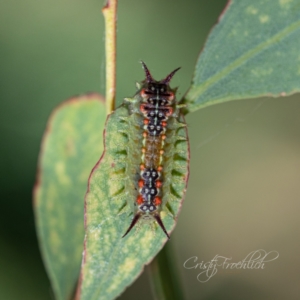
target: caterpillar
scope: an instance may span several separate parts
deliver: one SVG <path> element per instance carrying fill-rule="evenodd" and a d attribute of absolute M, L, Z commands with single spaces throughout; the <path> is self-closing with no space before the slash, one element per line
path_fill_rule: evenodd
<path fill-rule="evenodd" d="M 123 236 L 124 238 L 140 220 L 150 219 L 156 221 L 168 238 L 170 237 L 165 227 L 160 214 L 168 202 L 172 198 L 181 199 L 184 197 L 177 192 L 172 185 L 172 180 L 171 176 L 178 174 L 187 182 L 188 172 L 188 166 L 181 174 L 180 170 L 174 170 L 174 163 L 178 160 L 182 159 L 179 152 L 175 149 L 178 142 L 183 142 L 187 143 L 186 135 L 179 135 L 180 128 L 187 128 L 180 110 L 184 105 L 178 104 L 175 96 L 177 88 L 172 89 L 169 84 L 173 76 L 180 68 L 175 69 L 163 79 L 159 81 L 155 80 L 144 62 L 141 62 L 146 76 L 145 80 L 137 84 L 138 90 L 132 98 L 125 98 L 123 104 L 128 110 L 129 117 L 125 118 L 128 125 L 126 132 L 128 136 L 128 144 L 126 152 L 129 158 L 126 171 L 128 178 L 126 188 L 135 190 L 133 207 L 134 211 L 134 216 L 127 230 Z"/>

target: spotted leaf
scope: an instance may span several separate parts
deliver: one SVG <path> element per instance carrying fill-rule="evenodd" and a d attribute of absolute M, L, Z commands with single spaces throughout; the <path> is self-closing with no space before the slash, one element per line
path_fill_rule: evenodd
<path fill-rule="evenodd" d="M 231 0 L 219 21 L 210 34 L 197 62 L 191 87 L 185 96 L 184 102 L 188 104 L 188 111 L 194 111 L 203 107 L 232 100 L 265 96 L 271 96 L 275 97 L 288 95 L 300 91 L 300 0 L 295 0 Z"/>
<path fill-rule="evenodd" d="M 36 225 L 41 249 L 46 268 L 51 281 L 56 299 L 71 299 L 79 274 L 83 248 L 84 232 L 84 198 L 89 174 L 92 168 L 99 158 L 103 149 L 102 134 L 105 121 L 105 105 L 102 97 L 94 94 L 69 99 L 55 110 L 50 119 L 43 140 L 39 163 L 39 171 L 34 193 L 34 205 L 36 220 Z"/>

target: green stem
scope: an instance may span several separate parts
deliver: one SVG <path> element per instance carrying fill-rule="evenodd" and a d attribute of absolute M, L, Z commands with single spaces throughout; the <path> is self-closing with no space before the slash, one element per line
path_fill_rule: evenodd
<path fill-rule="evenodd" d="M 161 300 L 170 300 L 168 299 L 176 300 L 180 300 L 184 299 L 183 292 L 178 274 L 180 273 L 176 268 L 175 263 L 176 260 L 174 259 L 173 254 L 171 243 L 167 242 L 165 246 L 155 258 L 147 268 L 154 299 Z"/>
<path fill-rule="evenodd" d="M 105 41 L 106 63 L 106 109 L 108 115 L 115 109 L 116 87 L 116 32 L 117 20 L 116 16 L 117 12 L 117 0 L 107 0 L 106 4 L 102 10 L 104 16 L 105 22 Z"/>

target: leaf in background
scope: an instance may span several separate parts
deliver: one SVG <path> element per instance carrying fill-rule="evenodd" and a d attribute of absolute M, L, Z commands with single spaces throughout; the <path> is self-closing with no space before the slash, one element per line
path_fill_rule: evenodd
<path fill-rule="evenodd" d="M 51 281 L 56 298 L 62 300 L 71 298 L 78 280 L 83 249 L 84 231 L 84 197 L 87 185 L 88 177 L 93 167 L 101 155 L 103 148 L 102 134 L 106 116 L 104 101 L 100 95 L 90 94 L 70 99 L 55 110 L 50 119 L 43 139 L 39 162 L 39 171 L 34 192 L 34 205 L 37 229 L 40 245 L 47 271 Z"/>
<path fill-rule="evenodd" d="M 210 34 L 203 50 L 197 62 L 192 85 L 185 96 L 184 102 L 188 103 L 188 111 L 194 111 L 206 106 L 231 100 L 264 96 L 284 96 L 300 91 L 300 0 L 231 0 L 228 5 L 226 11 Z"/>
<path fill-rule="evenodd" d="M 124 174 L 123 170 L 126 164 L 130 164 L 132 157 L 126 157 L 126 143 L 133 143 L 119 130 L 129 130 L 119 118 L 128 116 L 128 108 L 120 107 L 108 117 L 104 136 L 105 142 L 105 149 L 102 157 L 92 172 L 89 182 L 89 186 L 85 204 L 85 224 L 86 228 L 85 247 L 80 282 L 76 299 L 86 300 L 97 299 L 114 299 L 128 286 L 133 282 L 142 271 L 144 266 L 152 260 L 166 242 L 166 236 L 158 225 L 153 231 L 148 224 L 143 224 L 138 228 L 134 228 L 126 237 L 122 238 L 128 227 L 132 218 L 128 213 L 118 214 L 127 199 L 131 199 L 132 192 L 127 187 L 124 192 Z M 183 196 L 176 199 L 169 199 L 170 208 L 176 218 L 180 210 L 187 183 L 189 155 L 188 142 L 179 142 L 174 145 L 174 153 L 180 152 L 180 156 L 176 154 L 169 160 L 173 162 L 173 168 L 177 167 L 181 172 L 174 173 L 170 179 L 174 185 L 174 193 Z M 172 216 L 166 213 L 166 208 L 160 213 L 167 231 L 172 230 L 176 223 Z M 187 137 L 186 128 L 180 128 L 180 135 Z"/>

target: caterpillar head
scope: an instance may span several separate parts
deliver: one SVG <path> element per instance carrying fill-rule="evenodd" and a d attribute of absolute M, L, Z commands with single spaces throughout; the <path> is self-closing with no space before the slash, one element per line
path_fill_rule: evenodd
<path fill-rule="evenodd" d="M 175 94 L 174 92 L 169 85 L 169 83 L 174 75 L 180 68 L 178 68 L 173 71 L 169 74 L 163 79 L 159 81 L 156 81 L 152 76 L 149 70 L 144 62 L 141 62 L 145 72 L 146 77 L 144 81 L 143 80 L 143 85 L 141 91 L 141 95 L 146 101 L 150 98 L 154 96 L 159 96 L 167 101 L 169 105 L 173 101 Z"/>

